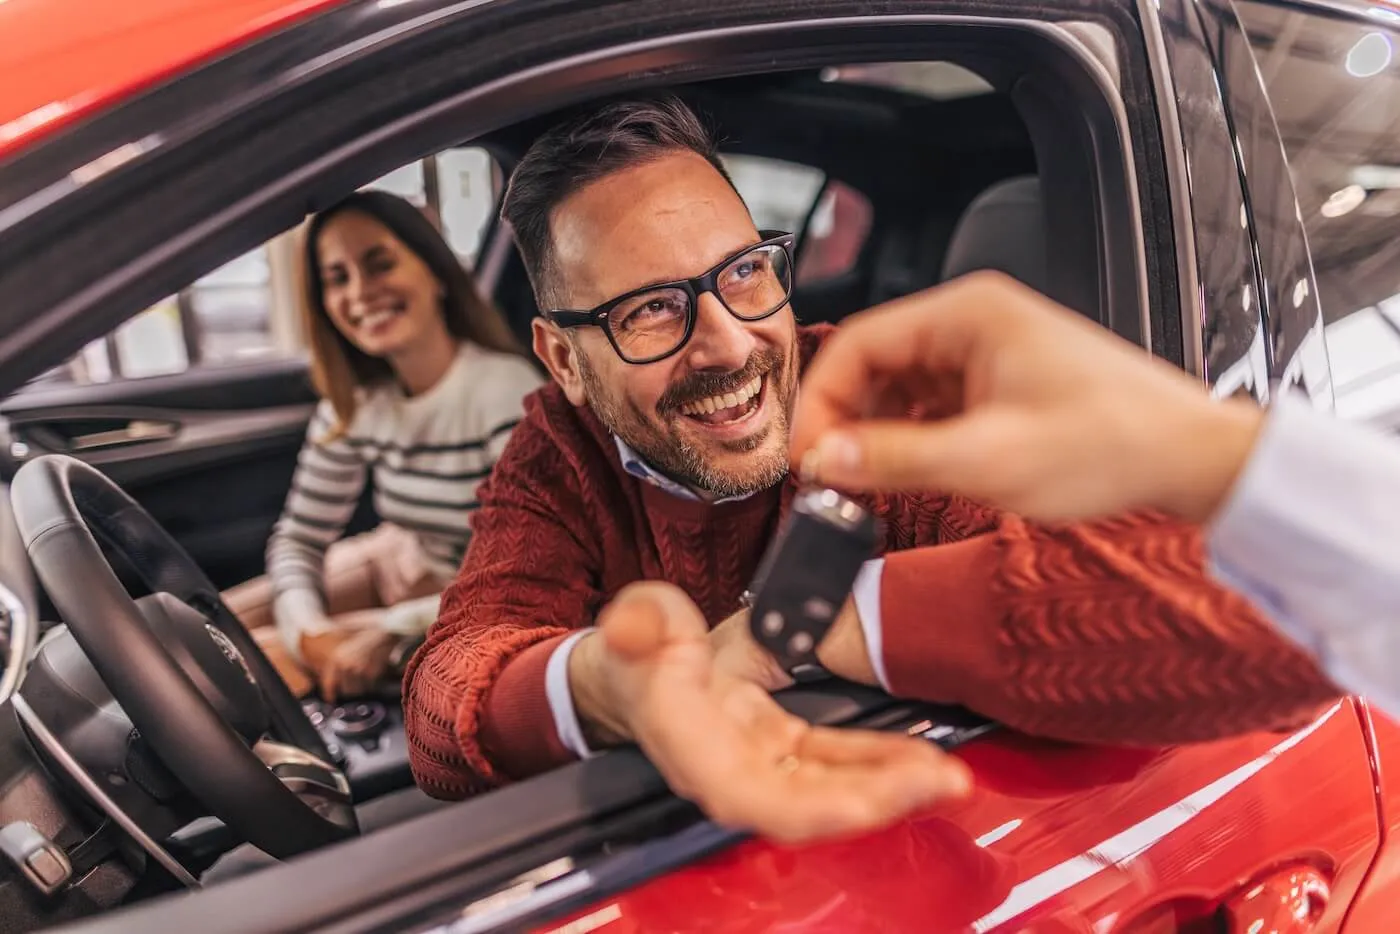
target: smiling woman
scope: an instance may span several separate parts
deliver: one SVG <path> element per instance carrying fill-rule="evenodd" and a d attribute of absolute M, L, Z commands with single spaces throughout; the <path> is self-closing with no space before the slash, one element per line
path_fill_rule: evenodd
<path fill-rule="evenodd" d="M 326 700 L 365 692 L 395 678 L 406 652 L 436 616 L 437 596 L 465 554 L 477 484 L 488 474 L 522 412 L 522 398 L 539 384 L 498 312 L 478 293 L 474 281 L 424 213 L 405 199 L 382 191 L 360 191 L 313 217 L 305 230 L 303 324 L 312 349 L 312 379 L 324 402 L 310 430 L 284 511 L 267 549 L 269 575 L 234 588 L 225 598 L 298 696 L 317 688 Z M 378 529 L 356 538 L 340 541 L 372 472 Z"/>

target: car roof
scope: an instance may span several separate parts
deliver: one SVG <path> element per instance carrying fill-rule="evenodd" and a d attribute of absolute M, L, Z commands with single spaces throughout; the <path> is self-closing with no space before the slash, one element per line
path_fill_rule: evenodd
<path fill-rule="evenodd" d="M 109 106 L 233 48 L 347 0 L 69 0 L 0 0 L 0 121 L 0 159 L 75 120 Z"/>
<path fill-rule="evenodd" d="M 51 0 L 0 0 L 0 113 L 0 159 L 4 159 L 70 123 L 112 105 L 232 49 L 322 11 L 349 4 L 350 0 Z M 1400 0 L 1295 0 L 1296 5 L 1381 13 L 1400 8 Z M 381 6 L 404 0 L 380 0 Z"/>

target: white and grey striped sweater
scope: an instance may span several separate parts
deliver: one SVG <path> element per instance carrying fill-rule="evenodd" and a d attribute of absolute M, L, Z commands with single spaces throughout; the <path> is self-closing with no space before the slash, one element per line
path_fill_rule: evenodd
<path fill-rule="evenodd" d="M 327 548 L 342 536 L 369 479 L 373 483 L 373 503 L 380 519 L 414 532 L 433 571 L 446 580 L 456 573 L 468 544 L 477 486 L 489 473 L 523 413 L 523 398 L 540 386 L 542 379 L 526 360 L 464 342 L 454 362 L 442 379 L 424 394 L 410 397 L 391 384 L 365 392 L 347 432 L 325 441 L 335 418 L 329 402 L 322 402 L 312 420 L 285 505 L 267 548 L 267 566 L 276 595 L 274 610 L 279 630 L 287 637 L 325 620 L 326 605 L 322 575 Z"/>

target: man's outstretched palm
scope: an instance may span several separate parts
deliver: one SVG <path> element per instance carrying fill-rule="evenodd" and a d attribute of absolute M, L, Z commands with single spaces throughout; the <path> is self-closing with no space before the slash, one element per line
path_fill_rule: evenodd
<path fill-rule="evenodd" d="M 971 787 L 967 767 L 921 739 L 865 731 L 814 727 L 783 710 L 762 687 L 719 671 L 701 613 L 679 589 L 650 581 L 627 589 L 603 612 L 600 626 L 616 664 L 616 689 L 627 706 L 632 735 L 675 791 L 698 804 L 713 820 L 787 843 L 849 835 L 884 827 L 939 800 L 963 797 Z"/>

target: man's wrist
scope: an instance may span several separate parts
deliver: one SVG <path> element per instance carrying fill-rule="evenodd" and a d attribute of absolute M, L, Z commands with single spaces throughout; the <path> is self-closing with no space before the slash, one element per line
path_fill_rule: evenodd
<path fill-rule="evenodd" d="M 624 712 L 620 710 L 606 673 L 606 645 L 600 632 L 591 632 L 581 638 L 573 647 L 568 659 L 568 681 L 576 715 L 588 746 L 594 749 L 622 744 L 631 741 L 631 732 Z"/>
<path fill-rule="evenodd" d="M 836 677 L 852 682 L 872 686 L 879 686 L 879 679 L 872 662 L 858 611 L 854 599 L 848 599 L 827 634 L 818 647 L 816 653 L 821 664 Z"/>

